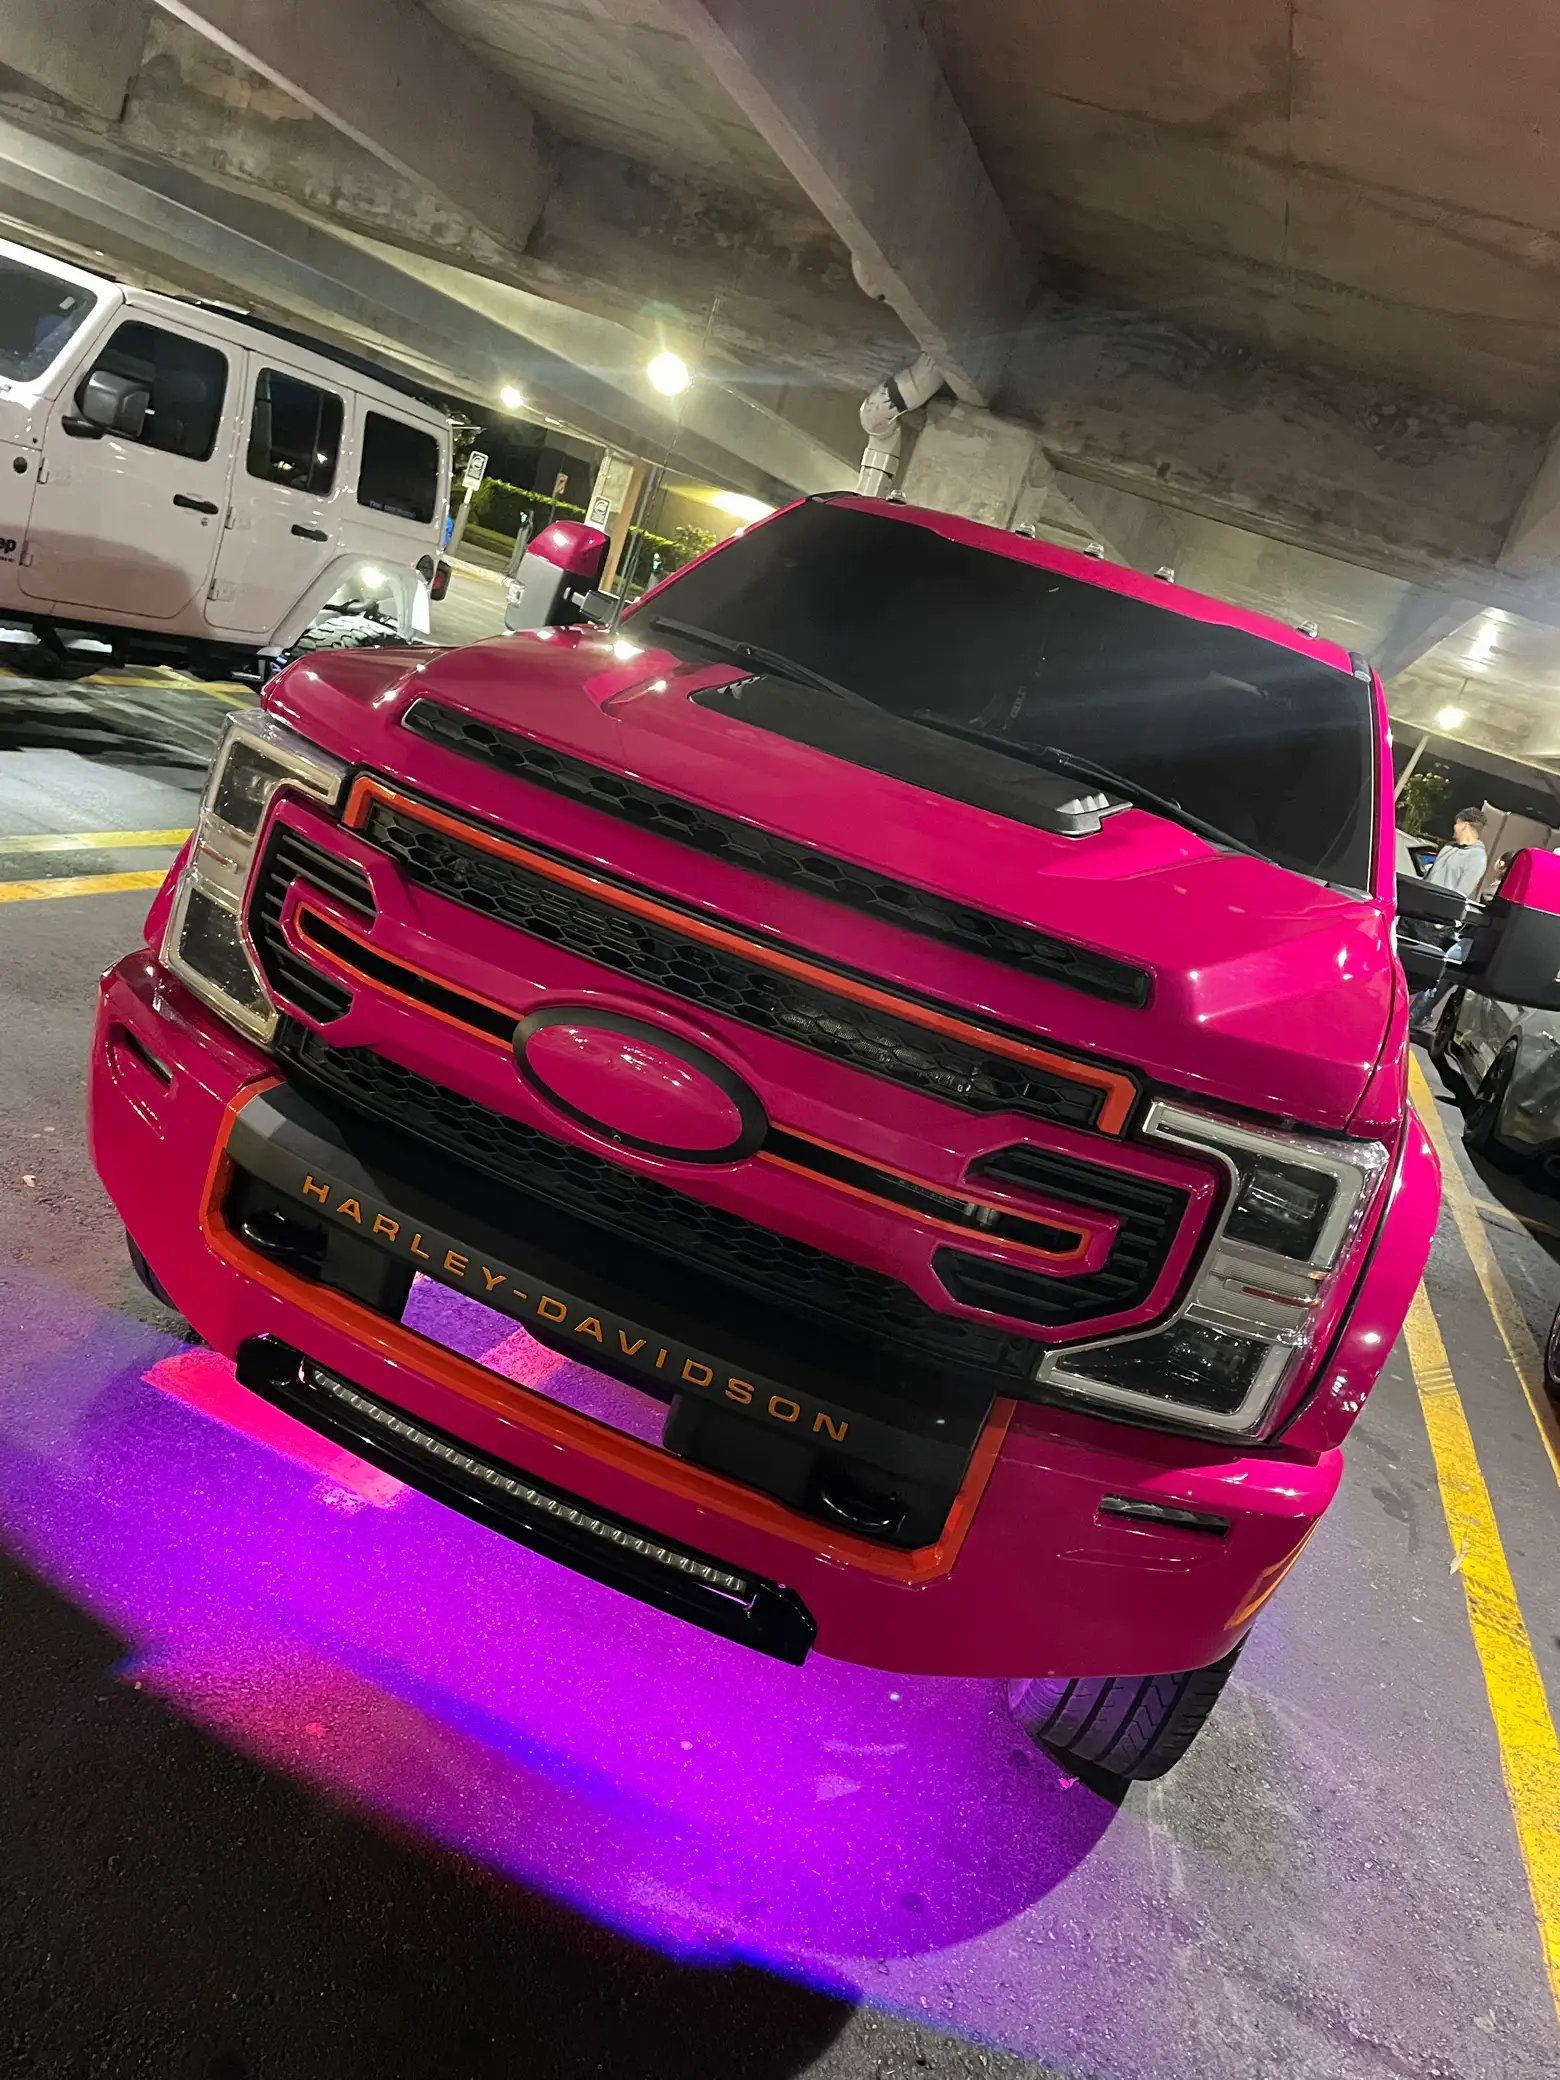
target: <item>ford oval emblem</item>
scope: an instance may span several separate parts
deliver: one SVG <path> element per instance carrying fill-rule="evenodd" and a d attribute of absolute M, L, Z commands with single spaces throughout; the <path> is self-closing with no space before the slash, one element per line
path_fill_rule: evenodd
<path fill-rule="evenodd" d="M 515 1040 L 516 1064 L 529 1086 L 576 1123 L 629 1149 L 686 1162 L 727 1164 L 751 1154 L 762 1142 L 767 1122 L 759 1099 L 733 1071 L 701 1048 L 640 1020 L 580 1005 L 551 1007 L 532 1013 L 519 1024 Z"/>

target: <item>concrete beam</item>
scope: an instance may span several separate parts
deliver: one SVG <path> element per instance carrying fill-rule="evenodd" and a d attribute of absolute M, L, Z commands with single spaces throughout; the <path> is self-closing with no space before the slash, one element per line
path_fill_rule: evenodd
<path fill-rule="evenodd" d="M 539 214 L 549 186 L 533 113 L 504 75 L 469 51 L 414 0 L 178 0 L 157 0 L 158 5 L 399 172 L 422 181 L 498 238 L 523 247 Z"/>
<path fill-rule="evenodd" d="M 65 8 L 56 0 L 6 0 L 0 15 L 0 65 L 43 93 L 96 116 L 117 119 L 137 70 L 147 32 L 151 0 L 74 0 Z"/>
<path fill-rule="evenodd" d="M 910 0 L 662 0 L 709 66 L 847 247 L 863 288 L 891 305 L 920 346 L 932 355 L 961 400 L 990 403 L 1025 302 L 1031 274 Z"/>
<path fill-rule="evenodd" d="M 1560 430 L 1552 436 L 1505 538 L 1499 558 L 1500 569 L 1518 578 L 1539 578 L 1549 573 L 1560 573 Z"/>
<path fill-rule="evenodd" d="M 1433 648 L 1481 613 L 1480 603 L 1432 589 L 1416 588 L 1406 593 L 1387 632 L 1370 655 L 1384 683 L 1397 678 Z"/>
<path fill-rule="evenodd" d="M 702 382 L 688 395 L 680 423 L 673 407 L 648 388 L 638 343 L 620 327 L 336 233 L 253 199 L 205 186 L 180 169 L 162 169 L 159 187 L 0 120 L 0 211 L 82 251 L 101 250 L 126 270 L 195 294 L 238 302 L 409 372 L 433 388 L 480 400 L 493 400 L 504 382 L 518 382 L 533 408 L 607 445 L 659 459 L 672 450 L 678 467 L 736 485 L 772 502 L 845 482 L 849 469 L 819 443 L 715 382 Z M 549 329 L 549 321 L 569 321 L 568 337 Z"/>

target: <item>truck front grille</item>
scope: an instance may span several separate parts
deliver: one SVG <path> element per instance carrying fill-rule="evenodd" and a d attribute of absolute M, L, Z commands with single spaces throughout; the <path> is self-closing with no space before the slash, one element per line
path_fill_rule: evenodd
<path fill-rule="evenodd" d="M 277 995 L 322 1025 L 343 1017 L 351 1007 L 350 991 L 291 950 L 282 934 L 282 917 L 288 890 L 296 880 L 304 880 L 345 907 L 372 919 L 376 909 L 368 879 L 358 868 L 310 841 L 285 823 L 275 821 L 251 885 L 248 912 L 249 931 L 265 978 Z"/>
<path fill-rule="evenodd" d="M 558 858 L 545 873 L 494 850 L 473 826 L 470 840 L 433 819 L 370 790 L 355 827 L 420 887 L 615 972 L 823 1055 L 972 1110 L 1017 1112 L 1076 1127 L 1121 1131 L 1135 1091 L 1125 1073 L 1063 1059 L 1058 1051 L 978 1025 L 952 1010 L 895 993 L 909 1015 L 900 1017 L 860 998 L 882 996 L 889 988 L 839 969 L 839 993 L 785 970 L 825 973 L 825 963 L 755 939 L 751 959 L 709 941 L 715 934 L 701 917 L 592 874 Z M 568 884 L 588 879 L 601 894 Z M 1041 1057 L 1055 1068 L 1037 1066 L 1022 1056 Z"/>
<path fill-rule="evenodd" d="M 282 1022 L 277 1051 L 301 1079 L 429 1143 L 471 1167 L 758 1294 L 928 1359 L 1019 1378 L 1032 1371 L 1039 1353 L 1030 1337 L 929 1306 L 898 1280 L 782 1234 L 504 1115 L 366 1048 L 339 1049 L 291 1020 Z M 1047 1197 L 1116 1213 L 1123 1224 L 1111 1253 L 1099 1270 L 1072 1277 L 997 1263 L 957 1250 L 939 1250 L 935 1268 L 964 1305 L 1008 1314 L 1047 1329 L 1093 1333 L 1096 1322 L 1140 1305 L 1148 1298 L 1175 1234 L 1185 1195 L 1155 1185 L 1160 1217 L 1123 1215 L 1120 1204 L 1140 1182 L 1072 1158 L 1036 1151 L 1046 1166 Z M 944 1258 L 955 1259 L 954 1271 L 1000 1275 L 1000 1297 L 971 1297 L 957 1291 Z"/>

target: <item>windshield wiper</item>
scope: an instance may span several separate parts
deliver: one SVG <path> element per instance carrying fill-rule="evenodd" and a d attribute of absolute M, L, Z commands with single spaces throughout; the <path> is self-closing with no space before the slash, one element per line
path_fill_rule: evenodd
<path fill-rule="evenodd" d="M 652 616 L 649 625 L 700 644 L 738 663 L 762 669 L 798 684 L 814 688 L 859 706 L 876 707 L 874 703 L 808 666 L 766 646 L 724 635 L 717 631 L 664 616 Z"/>
<path fill-rule="evenodd" d="M 953 737 L 1000 753 L 1018 761 L 1075 778 L 1092 781 L 1137 806 L 1172 821 L 1216 845 L 1256 858 L 1267 858 L 1259 850 L 1184 807 L 1179 802 L 1090 759 L 1054 746 L 1027 747 L 999 734 L 952 722 L 924 709 L 913 712 L 912 721 Z"/>

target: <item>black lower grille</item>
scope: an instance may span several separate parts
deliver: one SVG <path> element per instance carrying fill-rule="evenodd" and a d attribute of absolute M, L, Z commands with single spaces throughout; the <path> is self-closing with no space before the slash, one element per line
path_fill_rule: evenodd
<path fill-rule="evenodd" d="M 1100 1087 L 1048 1074 L 1023 1062 L 831 993 L 562 884 L 519 863 L 470 844 L 384 802 L 376 800 L 363 826 L 363 835 L 394 858 L 407 877 L 421 887 L 553 945 L 682 999 L 876 1075 L 978 1111 L 1009 1110 L 1085 1128 L 1096 1123 L 1104 1097 Z"/>
<path fill-rule="evenodd" d="M 403 725 L 427 739 L 700 852 L 993 961 L 1110 1001 L 1141 1007 L 1149 1000 L 1149 975 L 1140 967 L 962 904 L 684 800 L 425 698 L 408 709 Z"/>
<path fill-rule="evenodd" d="M 901 1348 L 918 1360 L 939 1362 L 1019 1381 L 1032 1372 L 1039 1353 L 1029 1337 L 930 1307 L 898 1280 L 773 1231 L 494 1111 L 366 1048 L 340 1049 L 288 1020 L 278 1032 L 277 1050 L 303 1081 L 424 1140 L 457 1160 L 730 1283 L 851 1333 Z M 982 1298 L 970 1304 L 1005 1311 L 1050 1327 L 1089 1324 L 1138 1300 L 1118 1298 L 1124 1284 L 1113 1255 L 1100 1271 L 1069 1279 L 1017 1272 L 1029 1301 L 1022 1309 Z M 1100 1180 L 1108 1191 L 1113 1174 L 1066 1157 L 1043 1158 L 1069 1179 L 1067 1197 L 1084 1206 L 1100 1203 Z M 1134 1258 L 1126 1274 L 1135 1295 L 1144 1273 Z M 951 1251 L 939 1253 L 990 1269 L 986 1262 Z"/>
<path fill-rule="evenodd" d="M 248 913 L 251 937 L 266 980 L 281 998 L 323 1025 L 343 1017 L 352 1005 L 350 991 L 289 949 L 282 932 L 282 915 L 288 890 L 295 880 L 304 880 L 344 906 L 372 918 L 376 911 L 369 882 L 357 867 L 319 847 L 282 822 L 275 825 L 251 884 Z"/>

